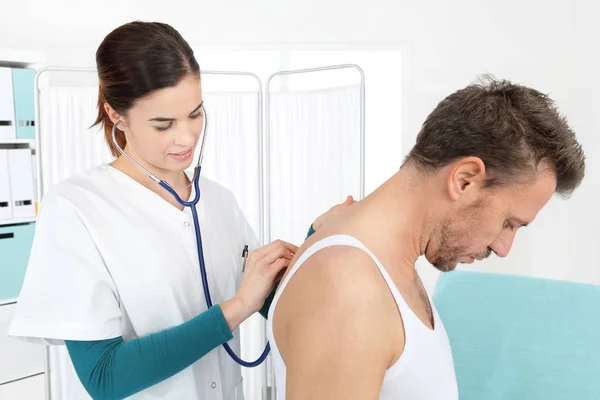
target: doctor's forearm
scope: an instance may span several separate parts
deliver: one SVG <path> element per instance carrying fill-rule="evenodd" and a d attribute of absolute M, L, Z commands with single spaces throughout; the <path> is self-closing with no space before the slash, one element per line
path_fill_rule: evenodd
<path fill-rule="evenodd" d="M 251 310 L 240 300 L 236 296 L 220 304 L 221 310 L 231 332 L 233 332 L 238 326 L 255 312 Z"/>
<path fill-rule="evenodd" d="M 94 341 L 65 341 L 72 361 L 78 376 L 91 397 L 95 399 L 120 399 L 130 396 L 167 379 L 191 365 L 215 348 L 231 339 L 232 334 L 228 327 L 227 322 L 219 306 L 214 306 L 191 320 L 175 327 L 153 334 L 125 342 L 121 337 L 113 339 Z"/>

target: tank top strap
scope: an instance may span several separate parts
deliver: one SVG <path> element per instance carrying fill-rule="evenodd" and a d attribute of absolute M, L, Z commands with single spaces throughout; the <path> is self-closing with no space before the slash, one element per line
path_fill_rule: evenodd
<path fill-rule="evenodd" d="M 309 258 L 322 249 L 333 246 L 348 246 L 360 249 L 369 255 L 379 270 L 395 300 L 396 303 L 404 319 L 413 317 L 413 313 L 405 301 L 385 268 L 375 255 L 361 242 L 352 236 L 346 235 L 333 235 L 324 238 L 314 243 L 302 254 L 286 277 L 281 283 L 273 302 L 275 304 L 290 280 L 297 271 Z"/>

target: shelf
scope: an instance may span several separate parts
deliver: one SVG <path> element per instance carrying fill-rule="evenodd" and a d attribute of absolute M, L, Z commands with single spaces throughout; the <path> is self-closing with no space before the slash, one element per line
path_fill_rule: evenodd
<path fill-rule="evenodd" d="M 24 218 L 7 220 L 0 220 L 0 226 L 10 225 L 28 223 L 34 222 L 36 221 L 36 217 L 32 217 L 28 218 Z"/>
<path fill-rule="evenodd" d="M 35 139 L 13 139 L 1 140 L 0 138 L 0 145 L 13 145 L 26 144 L 32 146 L 36 145 L 35 144 Z"/>
<path fill-rule="evenodd" d="M 38 51 L 31 50 L 0 48 L 0 66 L 16 67 L 20 68 L 40 65 L 46 63 L 47 59 L 46 55 Z"/>
<path fill-rule="evenodd" d="M 13 298 L 15 299 L 0 299 L 0 306 L 4 306 L 14 304 L 17 302 L 17 298 Z"/>

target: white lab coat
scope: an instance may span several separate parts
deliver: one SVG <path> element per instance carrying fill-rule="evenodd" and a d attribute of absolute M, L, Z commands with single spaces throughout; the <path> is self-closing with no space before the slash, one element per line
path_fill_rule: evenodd
<path fill-rule="evenodd" d="M 189 209 L 179 210 L 142 185 L 109 165 L 102 165 L 54 186 L 42 202 L 29 264 L 9 335 L 60 345 L 53 349 L 55 373 L 51 374 L 52 392 L 59 393 L 59 400 L 90 399 L 75 373 L 63 340 L 99 340 L 123 336 L 127 341 L 184 323 L 207 309 L 199 269 L 193 222 Z M 232 297 L 241 283 L 242 249 L 247 243 L 251 251 L 258 247 L 258 242 L 231 192 L 202 176 L 200 181 L 201 199 L 197 207 L 201 228 L 205 258 L 213 303 L 217 304 Z M 131 397 L 135 399 L 220 400 L 243 399 L 241 368 L 230 358 L 220 345 L 190 367 L 170 378 Z M 239 329 L 235 331 L 234 338 L 229 343 L 236 353 L 240 353 Z"/>

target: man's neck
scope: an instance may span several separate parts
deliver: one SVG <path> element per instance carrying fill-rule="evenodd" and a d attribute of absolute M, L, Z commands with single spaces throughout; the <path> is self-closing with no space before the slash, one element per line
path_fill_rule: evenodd
<path fill-rule="evenodd" d="M 429 195 L 430 188 L 425 180 L 418 179 L 418 174 L 408 167 L 404 167 L 370 195 L 355 205 L 350 216 L 350 228 L 370 250 L 374 252 L 383 264 L 408 277 L 415 275 L 414 266 L 418 258 L 424 253 L 430 237 L 430 222 L 436 217 L 426 210 L 436 209 L 430 203 L 434 197 Z"/>

